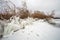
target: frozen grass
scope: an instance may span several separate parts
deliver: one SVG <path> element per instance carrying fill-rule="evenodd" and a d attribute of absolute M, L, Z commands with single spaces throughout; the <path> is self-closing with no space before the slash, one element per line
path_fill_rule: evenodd
<path fill-rule="evenodd" d="M 16 31 L 20 30 L 20 29 L 24 29 L 27 25 L 32 25 L 34 21 L 36 21 L 36 19 L 30 18 L 29 17 L 27 19 L 20 19 L 19 17 L 14 16 L 9 19 L 9 20 L 6 20 L 6 22 L 4 24 L 6 24 L 4 25 L 4 34 L 3 35 L 5 37 L 11 35 L 11 33 L 17 32 Z M 1 20 L 2 21 L 2 20 Z M 4 21 L 4 20 L 3 20 Z M 8 21 L 8 22 L 7 22 Z M 2 23 L 2 22 L 1 23 Z"/>

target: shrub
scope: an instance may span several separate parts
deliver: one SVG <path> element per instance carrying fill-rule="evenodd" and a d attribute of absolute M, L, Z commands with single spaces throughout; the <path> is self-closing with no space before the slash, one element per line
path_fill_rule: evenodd
<path fill-rule="evenodd" d="M 18 16 L 22 19 L 28 18 L 29 14 L 29 11 L 25 9 L 21 9 L 23 10 L 19 10 L 18 14 L 17 12 L 17 16 Z"/>
<path fill-rule="evenodd" d="M 36 11 L 32 14 L 31 15 L 32 18 L 44 19 L 48 17 L 48 16 L 44 14 L 45 13 L 38 11 Z"/>

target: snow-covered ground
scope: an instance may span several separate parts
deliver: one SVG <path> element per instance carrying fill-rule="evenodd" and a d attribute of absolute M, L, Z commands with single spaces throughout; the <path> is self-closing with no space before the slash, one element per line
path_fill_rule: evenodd
<path fill-rule="evenodd" d="M 60 28 L 56 26 L 55 28 L 55 26 L 43 21 L 44 20 L 37 20 L 39 21 L 35 21 L 33 22 L 32 20 L 32 24 L 28 25 L 27 26 L 26 24 L 24 29 L 20 29 L 20 30 L 7 37 L 3 37 L 2 40 L 60 40 Z M 30 19 L 30 21 L 31 21 L 31 20 Z M 28 22 L 29 22 L 29 21 L 28 20 Z"/>

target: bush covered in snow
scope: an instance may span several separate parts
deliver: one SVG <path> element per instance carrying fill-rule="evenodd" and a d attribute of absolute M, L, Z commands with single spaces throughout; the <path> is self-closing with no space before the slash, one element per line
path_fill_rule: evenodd
<path fill-rule="evenodd" d="M 16 16 L 11 17 L 9 20 L 6 20 L 6 22 L 4 23 L 5 25 L 3 25 L 4 26 L 4 31 L 1 32 L 4 32 L 3 35 L 5 37 L 7 35 L 8 36 L 9 34 L 13 33 L 19 30 L 25 28 L 27 25 L 30 25 L 33 24 L 34 21 L 37 21 L 34 19 L 33 18 L 29 18 L 29 17 L 25 19 L 20 19 L 19 17 Z M 8 22 L 7 22 L 8 21 Z M 2 27 L 2 26 L 1 26 Z M 1 29 L 2 29 L 2 28 Z"/>

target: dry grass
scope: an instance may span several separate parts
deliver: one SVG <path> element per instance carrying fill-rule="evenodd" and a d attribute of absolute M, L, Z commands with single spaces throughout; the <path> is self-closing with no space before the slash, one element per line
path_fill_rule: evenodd
<path fill-rule="evenodd" d="M 6 19 L 7 20 L 11 18 L 9 17 L 11 17 L 15 14 L 11 14 L 8 12 L 4 13 L 0 13 L 0 19 L 2 20 Z"/>
<path fill-rule="evenodd" d="M 28 10 L 24 9 L 23 9 L 18 12 L 20 13 L 17 13 L 17 17 L 18 16 L 22 19 L 28 18 L 29 14 L 30 14 Z"/>
<path fill-rule="evenodd" d="M 4 13 L 0 13 L 0 19 L 7 19 L 7 20 L 11 18 L 9 17 L 16 16 L 17 16 L 21 18 L 22 19 L 28 18 L 29 17 L 41 19 L 50 19 L 54 17 L 50 15 L 45 15 L 45 13 L 44 12 L 36 11 L 32 14 L 27 10 L 23 9 L 24 10 L 21 10 L 17 13 L 13 12 L 9 13 L 9 12 Z"/>
<path fill-rule="evenodd" d="M 29 12 L 29 10 L 23 9 L 18 12 L 20 13 L 15 14 L 18 16 L 22 19 L 28 18 L 29 17 L 41 19 L 49 19 L 53 18 L 53 15 L 52 14 L 48 15 L 44 15 L 46 14 L 43 12 L 38 11 L 34 11 L 34 13 Z"/>
<path fill-rule="evenodd" d="M 50 20 L 50 19 L 54 17 L 50 15 L 48 16 L 47 14 L 46 16 L 44 12 L 36 11 L 32 14 L 31 15 L 32 18 L 44 19 Z"/>

